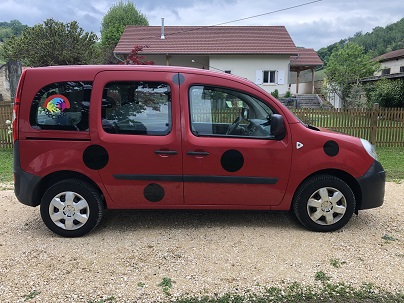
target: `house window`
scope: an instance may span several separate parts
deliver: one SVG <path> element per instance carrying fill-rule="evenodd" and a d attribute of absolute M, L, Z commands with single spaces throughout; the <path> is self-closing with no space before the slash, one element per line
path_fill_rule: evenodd
<path fill-rule="evenodd" d="M 404 73 L 404 66 L 401 66 L 400 69 L 400 73 Z"/>
<path fill-rule="evenodd" d="M 263 83 L 266 84 L 275 84 L 277 82 L 276 79 L 276 71 L 263 71 Z"/>
<path fill-rule="evenodd" d="M 390 68 L 386 68 L 382 70 L 382 75 L 389 75 L 390 73 Z"/>

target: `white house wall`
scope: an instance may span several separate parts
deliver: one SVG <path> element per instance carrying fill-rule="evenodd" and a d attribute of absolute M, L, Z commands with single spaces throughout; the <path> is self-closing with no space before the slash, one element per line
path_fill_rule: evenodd
<path fill-rule="evenodd" d="M 404 66 L 404 58 L 401 58 L 397 59 L 392 59 L 389 61 L 381 62 L 381 69 L 374 75 L 379 76 L 382 74 L 382 70 L 390 68 L 390 74 L 393 74 L 400 73 L 400 67 Z"/>
<path fill-rule="evenodd" d="M 284 94 L 288 91 L 289 75 L 289 69 L 290 55 L 255 55 L 251 56 L 247 55 L 212 55 L 210 58 L 210 69 L 214 70 L 217 69 L 225 71 L 229 70 L 233 74 L 246 78 L 257 84 L 269 93 L 275 91 L 273 90 L 278 89 L 279 94 Z M 273 84 L 263 84 L 261 79 L 257 79 L 264 70 L 276 71 L 277 77 L 277 83 Z"/>
<path fill-rule="evenodd" d="M 257 84 L 265 90 L 270 93 L 277 89 L 280 95 L 284 94 L 288 91 L 289 81 L 289 69 L 290 55 L 255 55 L 251 56 L 247 55 L 225 55 L 199 56 L 170 55 L 167 61 L 167 57 L 163 55 L 147 55 L 143 60 L 153 60 L 156 65 L 166 65 L 191 67 L 209 69 L 215 71 L 231 71 L 231 73 L 248 79 Z M 276 71 L 276 84 L 266 84 L 262 83 L 262 79 L 258 79 L 258 75 L 261 75 L 264 70 Z"/>

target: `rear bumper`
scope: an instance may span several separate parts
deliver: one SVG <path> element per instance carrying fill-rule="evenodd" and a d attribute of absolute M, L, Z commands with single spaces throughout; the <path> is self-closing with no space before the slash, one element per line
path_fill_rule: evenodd
<path fill-rule="evenodd" d="M 14 145 L 14 151 L 13 149 L 14 156 L 14 160 L 13 164 L 14 168 L 14 191 L 17 198 L 20 202 L 26 205 L 31 206 L 36 206 L 40 204 L 40 201 L 35 201 L 34 197 L 36 196 L 35 192 L 39 183 L 41 179 L 40 177 L 30 174 L 22 170 L 20 166 L 20 157 L 19 159 L 20 152 L 19 143 L 17 140 Z"/>
<path fill-rule="evenodd" d="M 382 166 L 379 162 L 375 160 L 369 170 L 361 177 L 357 178 L 357 180 L 360 186 L 362 194 L 362 200 L 359 206 L 358 210 L 369 209 L 381 206 L 383 204 L 385 192 L 385 172 Z"/>

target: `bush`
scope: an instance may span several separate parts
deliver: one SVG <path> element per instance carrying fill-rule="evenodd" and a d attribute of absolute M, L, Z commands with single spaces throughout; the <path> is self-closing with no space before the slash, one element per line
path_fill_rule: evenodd
<path fill-rule="evenodd" d="M 285 93 L 284 98 L 291 98 L 291 96 L 292 96 L 290 91 L 289 90 Z"/>
<path fill-rule="evenodd" d="M 275 89 L 272 93 L 271 91 L 271 95 L 276 98 L 280 97 L 279 96 L 279 92 L 278 89 Z"/>
<path fill-rule="evenodd" d="M 383 79 L 374 83 L 370 83 L 366 85 L 367 96 L 369 100 L 373 103 L 378 103 L 382 107 L 404 107 L 404 80 L 400 79 L 396 80 Z"/>

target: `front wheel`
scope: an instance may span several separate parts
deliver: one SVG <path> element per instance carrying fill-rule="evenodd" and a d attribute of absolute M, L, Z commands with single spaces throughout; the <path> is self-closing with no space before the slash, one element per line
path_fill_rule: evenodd
<path fill-rule="evenodd" d="M 98 191 L 91 185 L 85 181 L 73 179 L 67 179 L 58 182 L 51 186 L 45 193 L 42 198 L 40 208 L 42 219 L 47 227 L 52 231 L 57 234 L 64 237 L 79 237 L 89 232 L 98 225 L 102 217 L 103 209 L 102 199 Z"/>
<path fill-rule="evenodd" d="M 317 175 L 309 178 L 302 183 L 297 190 L 293 202 L 293 210 L 297 218 L 304 226 L 313 231 L 326 232 L 338 230 L 344 226 L 350 219 L 354 212 L 356 203 L 355 196 L 349 186 L 342 180 L 336 177 L 329 175 Z"/>

